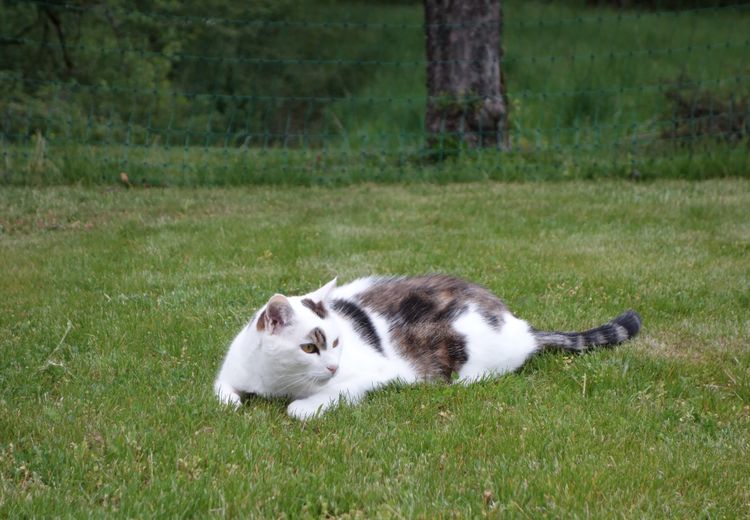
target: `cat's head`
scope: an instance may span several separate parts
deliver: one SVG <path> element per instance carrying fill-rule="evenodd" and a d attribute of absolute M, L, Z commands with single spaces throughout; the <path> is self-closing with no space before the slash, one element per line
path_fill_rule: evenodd
<path fill-rule="evenodd" d="M 252 324 L 258 334 L 259 348 L 258 354 L 263 357 L 264 372 L 264 382 L 270 393 L 298 398 L 314 392 L 316 388 L 330 380 L 338 371 L 341 353 L 339 331 L 325 304 L 327 296 L 336 286 L 336 278 L 319 289 L 306 295 L 289 297 L 279 294 L 274 295 L 260 311 Z"/>

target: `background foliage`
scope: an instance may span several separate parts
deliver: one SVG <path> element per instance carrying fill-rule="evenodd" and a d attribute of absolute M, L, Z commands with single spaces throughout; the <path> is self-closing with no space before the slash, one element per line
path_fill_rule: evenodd
<path fill-rule="evenodd" d="M 511 152 L 461 150 L 459 135 L 444 135 L 437 150 L 426 151 L 423 124 L 425 89 L 424 28 L 419 2 L 265 1 L 240 4 L 219 0 L 208 2 L 143 1 L 139 2 L 51 1 L 4 1 L 0 10 L 0 139 L 4 160 L 0 167 L 0 183 L 112 182 L 124 171 L 134 183 L 173 184 L 268 182 L 352 182 L 374 167 L 367 179 L 450 178 L 451 161 L 466 161 L 474 178 L 554 178 L 604 176 L 687 176 L 746 175 L 750 105 L 748 91 L 749 5 L 720 2 L 685 3 L 678 10 L 673 3 L 652 2 L 647 6 L 618 7 L 612 3 L 504 1 L 503 64 L 511 106 Z"/>

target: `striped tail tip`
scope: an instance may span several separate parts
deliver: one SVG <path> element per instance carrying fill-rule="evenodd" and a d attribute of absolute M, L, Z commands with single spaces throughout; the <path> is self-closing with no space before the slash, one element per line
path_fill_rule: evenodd
<path fill-rule="evenodd" d="M 642 324 L 642 317 L 635 310 L 628 310 L 605 324 L 582 332 L 556 332 L 534 331 L 534 335 L 540 348 L 545 347 L 558 348 L 573 352 L 582 352 L 590 348 L 612 346 L 617 345 L 635 337 L 640 331 Z"/>
<path fill-rule="evenodd" d="M 625 329 L 627 333 L 627 337 L 622 340 L 623 341 L 634 338 L 640 332 L 642 325 L 642 318 L 635 310 L 628 310 L 612 320 L 613 324 L 619 325 Z"/>

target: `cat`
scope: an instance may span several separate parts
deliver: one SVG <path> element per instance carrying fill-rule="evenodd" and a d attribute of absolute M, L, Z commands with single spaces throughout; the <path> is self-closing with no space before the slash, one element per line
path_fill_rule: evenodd
<path fill-rule="evenodd" d="M 292 398 L 287 410 L 289 416 L 304 420 L 323 413 L 340 402 L 357 403 L 369 392 L 395 381 L 407 383 L 429 380 L 472 382 L 518 369 L 534 354 L 549 347 L 580 353 L 594 347 L 613 346 L 636 336 L 641 328 L 641 317 L 634 311 L 627 311 L 604 325 L 582 332 L 547 332 L 535 330 L 527 322 L 515 317 L 498 297 L 482 286 L 449 275 L 428 275 L 415 277 L 368 277 L 337 287 L 336 279 L 305 296 L 287 297 L 276 293 L 254 316 L 231 343 L 214 385 L 215 394 L 222 403 L 239 406 L 246 394 Z"/>

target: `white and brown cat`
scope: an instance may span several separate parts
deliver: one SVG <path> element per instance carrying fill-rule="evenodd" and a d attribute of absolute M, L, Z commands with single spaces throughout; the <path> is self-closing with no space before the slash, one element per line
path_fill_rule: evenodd
<path fill-rule="evenodd" d="M 635 336 L 641 328 L 641 318 L 635 311 L 628 311 L 604 325 L 582 332 L 541 332 L 512 314 L 501 300 L 484 287 L 445 274 L 416 277 L 373 277 L 359 279 L 338 288 L 335 279 L 311 294 L 292 297 L 275 294 L 232 342 L 214 385 L 215 393 L 221 402 L 238 405 L 246 394 L 291 398 L 287 413 L 295 418 L 308 419 L 342 402 L 357 403 L 368 392 L 394 381 L 410 383 L 428 380 L 456 380 L 466 383 L 516 370 L 534 354 L 548 347 L 580 352 L 596 347 L 616 345 Z"/>

